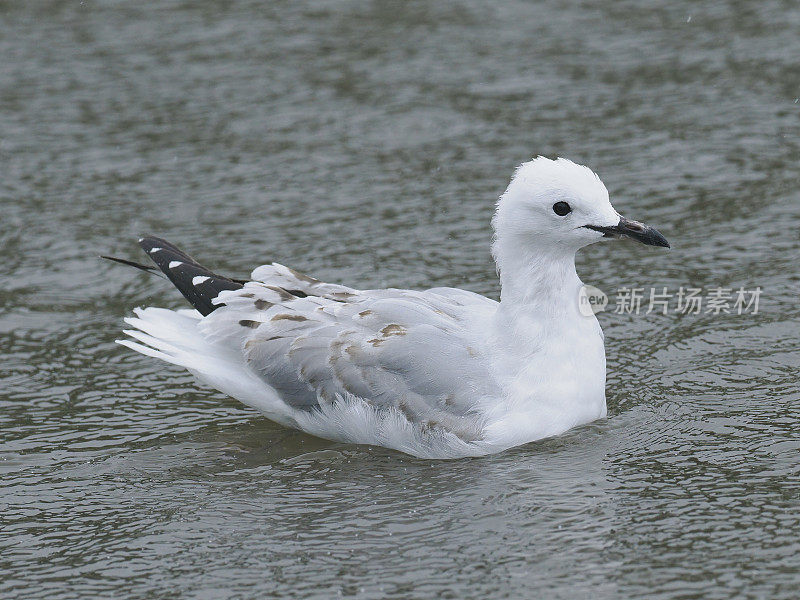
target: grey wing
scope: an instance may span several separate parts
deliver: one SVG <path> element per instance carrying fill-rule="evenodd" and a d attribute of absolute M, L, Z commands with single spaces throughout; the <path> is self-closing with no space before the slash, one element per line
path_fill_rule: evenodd
<path fill-rule="evenodd" d="M 458 288 L 442 287 L 428 289 L 426 293 L 433 294 L 446 298 L 455 305 L 469 307 L 472 309 L 494 311 L 498 306 L 498 302 L 487 297 L 470 291 Z"/>
<path fill-rule="evenodd" d="M 479 400 L 497 391 L 480 340 L 471 339 L 465 312 L 470 310 L 461 299 L 432 291 L 422 292 L 395 289 L 361 291 L 305 278 L 277 264 L 255 270 L 261 281 L 248 282 L 243 289 L 223 293 L 216 302 L 226 304 L 204 320 L 203 326 L 208 336 L 236 339 L 248 365 L 293 408 L 307 411 L 344 398 L 356 397 L 379 409 L 397 409 L 411 422 L 443 427 L 468 440 L 479 436 L 473 414 Z"/>
<path fill-rule="evenodd" d="M 274 262 L 269 265 L 263 265 L 256 268 L 251 275 L 252 281 L 262 283 L 268 286 L 280 287 L 296 297 L 316 296 L 336 300 L 347 300 L 359 291 L 340 284 L 326 283 L 282 265 Z"/>

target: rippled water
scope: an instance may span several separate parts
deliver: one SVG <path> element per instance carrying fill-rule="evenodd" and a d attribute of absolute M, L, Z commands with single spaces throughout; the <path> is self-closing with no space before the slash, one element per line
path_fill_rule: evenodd
<path fill-rule="evenodd" d="M 0 352 L 0 596 L 7 598 L 169 597 L 548 598 L 795 598 L 800 584 L 800 308 L 799 76 L 800 10 L 794 2 L 476 2 L 52 2 L 0 2 Z M 482 459 L 441 462 L 417 460 L 388 450 L 333 444 L 283 429 L 219 394 L 200 389 L 181 371 L 115 346 L 123 318 L 134 305 L 181 306 L 180 296 L 163 281 L 95 259 L 103 252 L 137 259 L 137 233 L 160 233 L 220 270 L 241 276 L 262 261 L 278 260 L 317 276 L 358 286 L 460 286 L 495 296 L 498 290 L 488 249 L 491 207 L 516 165 L 536 153 L 568 156 L 599 171 L 619 211 L 657 226 L 674 244 L 669 254 L 630 243 L 604 244 L 582 252 L 582 279 L 610 292 L 623 286 L 763 288 L 758 315 L 601 314 L 609 361 L 609 419 L 556 438 Z"/>

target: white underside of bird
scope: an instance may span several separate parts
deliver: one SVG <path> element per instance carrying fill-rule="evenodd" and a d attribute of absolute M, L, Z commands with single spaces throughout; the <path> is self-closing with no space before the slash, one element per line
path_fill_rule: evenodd
<path fill-rule="evenodd" d="M 452 458 L 483 455 L 551 436 L 606 416 L 604 339 L 598 320 L 578 307 L 581 284 L 573 263 L 577 249 L 606 237 L 626 235 L 652 245 L 667 245 L 657 231 L 620 217 L 610 205 L 605 187 L 590 170 L 568 161 L 539 158 L 521 166 L 497 206 L 493 252 L 501 274 L 501 302 L 455 288 L 359 290 L 335 284 L 324 283 L 276 263 L 256 268 L 246 283 L 220 277 L 157 237 L 142 246 L 191 302 L 203 310 L 135 309 L 136 318 L 127 318 L 129 339 L 118 342 L 139 352 L 185 368 L 203 382 L 261 412 L 275 422 L 332 441 L 383 446 L 424 458 Z"/>

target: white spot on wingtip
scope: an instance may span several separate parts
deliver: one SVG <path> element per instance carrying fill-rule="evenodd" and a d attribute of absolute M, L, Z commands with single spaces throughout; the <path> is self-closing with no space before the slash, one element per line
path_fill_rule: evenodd
<path fill-rule="evenodd" d="M 192 285 L 196 286 L 201 284 L 211 278 L 207 276 L 195 276 L 192 280 Z"/>
<path fill-rule="evenodd" d="M 162 248 L 160 247 L 154 247 L 148 252 L 151 254 L 153 254 L 157 252 L 162 250 Z"/>
<path fill-rule="evenodd" d="M 168 266 L 169 269 L 172 269 L 184 264 L 182 261 L 171 261 Z"/>

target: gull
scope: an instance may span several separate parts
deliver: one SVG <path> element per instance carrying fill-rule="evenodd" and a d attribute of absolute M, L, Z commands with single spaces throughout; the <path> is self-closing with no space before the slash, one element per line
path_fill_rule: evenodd
<path fill-rule="evenodd" d="M 138 240 L 156 268 L 121 259 L 111 259 L 146 270 L 161 269 L 194 309 L 136 308 L 125 333 L 132 338 L 116 342 L 143 354 L 185 368 L 200 381 L 248 405 L 279 424 L 336 442 L 383 446 L 418 457 L 439 459 L 486 455 L 558 434 L 606 416 L 604 335 L 594 314 L 578 307 L 582 284 L 574 268 L 577 250 L 604 239 L 627 237 L 651 246 L 670 247 L 658 230 L 621 216 L 611 205 L 607 189 L 593 170 L 564 159 L 536 158 L 519 166 L 496 206 L 492 250 L 501 283 L 500 302 L 463 289 L 436 287 L 421 291 L 394 288 L 364 290 L 323 282 L 276 263 L 258 266 L 247 281 L 218 275 L 169 242 L 150 235 Z"/>

